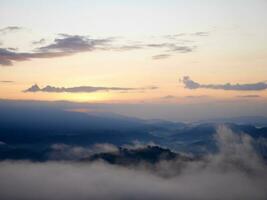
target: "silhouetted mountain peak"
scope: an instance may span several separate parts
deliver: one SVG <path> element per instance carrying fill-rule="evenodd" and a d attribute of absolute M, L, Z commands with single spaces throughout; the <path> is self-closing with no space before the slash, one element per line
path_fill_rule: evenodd
<path fill-rule="evenodd" d="M 168 149 L 163 148 L 158 146 L 147 146 L 143 148 L 131 149 L 120 147 L 118 148 L 118 152 L 107 153 L 103 153 L 95 154 L 86 159 L 83 159 L 83 161 L 95 161 L 102 160 L 111 164 L 124 165 L 137 165 L 141 163 L 147 163 L 154 164 L 159 162 L 163 160 L 173 160 L 177 159 L 190 160 L 190 158 L 188 157 L 183 156 Z"/>

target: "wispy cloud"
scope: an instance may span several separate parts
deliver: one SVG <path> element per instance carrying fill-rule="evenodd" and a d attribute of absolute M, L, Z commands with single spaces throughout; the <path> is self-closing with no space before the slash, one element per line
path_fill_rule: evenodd
<path fill-rule="evenodd" d="M 0 34 L 6 34 L 12 32 L 18 31 L 23 29 L 23 27 L 15 26 L 10 26 L 0 29 Z"/>
<path fill-rule="evenodd" d="M 109 39 L 91 39 L 85 36 L 73 35 L 61 34 L 60 37 L 55 39 L 54 42 L 48 45 L 40 47 L 32 52 L 15 52 L 7 48 L 0 48 L 0 65 L 8 66 L 12 65 L 14 61 L 23 61 L 30 60 L 36 58 L 50 58 L 66 56 L 75 54 L 80 52 L 91 51 L 105 47 L 111 40 Z"/>
<path fill-rule="evenodd" d="M 41 45 L 45 43 L 46 41 L 46 39 L 45 38 L 41 38 L 40 40 L 33 41 L 32 44 L 35 45 Z"/>
<path fill-rule="evenodd" d="M 197 46 L 182 46 L 178 45 L 175 43 L 150 43 L 152 44 L 148 44 L 145 46 L 152 48 L 165 48 L 167 52 L 168 51 L 171 52 L 188 53 L 193 51 L 196 47 Z"/>
<path fill-rule="evenodd" d="M 210 96 L 204 95 L 189 95 L 184 97 L 194 99 L 202 98 L 206 98 Z"/>
<path fill-rule="evenodd" d="M 161 97 L 161 99 L 167 99 L 165 100 L 169 99 L 167 100 L 172 99 L 176 99 L 178 97 L 173 95 L 172 95 L 169 95 Z"/>
<path fill-rule="evenodd" d="M 259 98 L 262 96 L 258 95 L 240 95 L 236 97 L 240 98 Z"/>
<path fill-rule="evenodd" d="M 159 88 L 155 86 L 139 88 L 123 87 L 101 87 L 87 86 L 69 87 L 57 87 L 48 85 L 42 88 L 41 88 L 36 84 L 25 90 L 23 91 L 26 92 L 39 92 L 58 93 L 91 93 L 100 91 L 104 91 L 108 92 L 113 91 L 137 91 L 152 90 L 157 89 Z"/>
<path fill-rule="evenodd" d="M 30 60 L 36 58 L 48 58 L 59 57 L 69 55 L 74 53 L 66 52 L 37 52 L 39 53 L 31 52 L 26 53 L 24 52 L 18 52 L 12 51 L 6 48 L 0 48 L 0 65 L 7 66 L 12 66 L 14 61 L 17 61 L 15 62 Z"/>
<path fill-rule="evenodd" d="M 223 90 L 227 90 L 246 91 L 258 91 L 267 89 L 267 83 L 265 82 L 250 83 L 240 84 L 239 83 L 233 84 L 229 83 L 223 84 L 202 84 L 192 80 L 189 76 L 184 76 L 181 80 L 183 83 L 185 88 L 190 89 L 198 89 L 203 88 L 208 89 Z"/>
<path fill-rule="evenodd" d="M 192 36 L 201 36 L 201 37 L 205 36 L 209 36 L 209 32 L 194 32 L 196 33 L 191 33 Z"/>
<path fill-rule="evenodd" d="M 161 59 L 165 59 L 171 56 L 170 54 L 158 54 L 160 55 L 156 55 L 152 57 L 153 59 L 157 60 Z"/>
<path fill-rule="evenodd" d="M 143 44 L 124 44 L 126 45 L 122 45 L 114 46 L 110 47 L 110 50 L 127 51 L 136 50 L 144 49 L 145 48 Z"/>
<path fill-rule="evenodd" d="M 121 44 L 115 42 L 116 38 L 103 38 L 99 39 L 91 38 L 87 36 L 80 35 L 58 34 L 58 38 L 57 36 L 52 43 L 44 45 L 46 42 L 45 38 L 32 42 L 33 45 L 38 45 L 39 47 L 27 52 L 18 52 L 13 48 L 0 48 L 0 65 L 5 66 L 11 66 L 15 62 L 24 61 L 39 58 L 53 58 L 57 57 L 68 56 L 82 52 L 86 52 L 98 50 L 126 51 L 144 49 L 148 50 L 151 49 L 158 49 L 164 51 L 152 57 L 152 59 L 161 59 L 166 58 L 170 56 L 170 52 L 174 54 L 179 53 L 189 53 L 194 51 L 198 47 L 195 45 L 189 44 L 193 41 L 183 40 L 179 40 L 159 42 L 140 42 L 136 43 L 126 42 L 125 41 Z M 0 29 L 0 33 L 4 33 L 4 34 L 22 29 L 22 27 L 12 26 Z M 206 32 L 194 32 L 186 35 L 206 36 L 209 34 Z M 169 35 L 168 38 L 176 38 L 181 36 L 181 33 L 176 35 Z"/>
<path fill-rule="evenodd" d="M 165 35 L 164 37 L 168 39 L 175 40 L 180 39 L 182 37 L 206 37 L 210 35 L 210 32 L 206 31 L 198 31 L 200 32 L 184 33 L 179 33 L 171 35 Z"/>
<path fill-rule="evenodd" d="M 103 47 L 107 45 L 107 44 L 111 42 L 111 39 L 91 39 L 85 36 L 76 35 L 60 34 L 61 38 L 56 38 L 53 43 L 46 46 L 40 47 L 38 50 L 42 52 L 49 52 L 53 51 L 62 52 L 71 52 L 73 53 L 87 51 L 91 51 L 96 49 L 99 47 Z"/>
<path fill-rule="evenodd" d="M 0 83 L 14 83 L 14 81 L 8 80 L 0 80 Z"/>

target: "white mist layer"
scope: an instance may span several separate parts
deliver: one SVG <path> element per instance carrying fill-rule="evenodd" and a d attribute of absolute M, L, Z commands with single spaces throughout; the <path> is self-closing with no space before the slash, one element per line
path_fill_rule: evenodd
<path fill-rule="evenodd" d="M 100 163 L 56 162 L 36 163 L 24 161 L 6 161 L 0 163 L 0 200 L 37 200 L 83 200 L 92 199 L 96 200 L 115 199 L 147 199 L 214 200 L 241 200 L 262 200 L 267 199 L 267 173 L 266 166 L 253 150 L 252 139 L 246 135 L 231 133 L 233 132 L 225 127 L 220 127 L 217 131 L 216 139 L 220 150 L 218 154 L 206 156 L 205 160 L 181 163 L 181 161 L 163 162 L 159 163 L 153 171 L 144 165 L 133 169 Z"/>

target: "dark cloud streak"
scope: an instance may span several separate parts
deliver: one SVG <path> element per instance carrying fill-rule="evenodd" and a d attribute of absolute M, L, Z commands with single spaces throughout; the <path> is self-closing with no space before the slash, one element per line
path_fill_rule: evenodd
<path fill-rule="evenodd" d="M 70 87 L 69 88 L 63 87 L 56 87 L 48 85 L 46 87 L 42 88 L 41 88 L 36 84 L 23 91 L 24 92 L 39 92 L 58 93 L 91 93 L 101 91 L 107 91 L 105 92 L 114 91 L 136 91 L 153 90 L 158 88 L 155 86 L 139 88 L 121 87 L 100 87 L 88 86 Z"/>
<path fill-rule="evenodd" d="M 104 47 L 112 40 L 108 39 L 90 39 L 84 36 L 74 35 L 62 35 L 60 38 L 56 38 L 53 43 L 39 48 L 37 49 L 33 52 L 18 52 L 10 51 L 10 49 L 4 48 L 0 48 L 0 65 L 6 66 L 10 66 L 13 65 L 13 62 L 23 61 L 30 60 L 36 58 L 50 58 L 66 56 L 72 55 L 81 52 L 91 51 L 99 49 Z"/>
<path fill-rule="evenodd" d="M 169 54 L 158 54 L 160 55 L 156 55 L 152 57 L 152 58 L 156 60 L 169 58 L 171 55 Z"/>
<path fill-rule="evenodd" d="M 225 83 L 227 84 L 202 84 L 194 81 L 187 76 L 184 76 L 181 80 L 184 85 L 185 88 L 190 89 L 199 89 L 201 88 L 206 89 L 225 90 L 245 91 L 259 91 L 267 89 L 267 83 L 265 82 L 250 83 L 242 84 L 236 83 L 238 84 Z"/>
<path fill-rule="evenodd" d="M 258 95 L 240 95 L 236 97 L 240 98 L 259 98 L 262 96 Z"/>
<path fill-rule="evenodd" d="M 184 45 L 179 44 L 184 41 L 169 42 L 157 43 L 150 43 L 128 44 L 122 45 L 114 44 L 114 38 L 110 38 L 94 39 L 87 36 L 75 35 L 63 34 L 59 34 L 57 38 L 56 37 L 52 43 L 34 49 L 30 52 L 17 52 L 11 48 L 0 48 L 0 65 L 5 66 L 12 66 L 13 62 L 17 62 L 40 58 L 53 58 L 57 57 L 68 56 L 82 52 L 86 52 L 100 50 L 126 51 L 144 49 L 162 49 L 166 52 L 181 53 L 189 53 L 195 50 L 196 46 Z M 0 29 L 0 33 L 7 33 L 13 31 L 20 30 L 21 27 L 10 26 L 2 29 Z M 43 38 L 38 41 L 33 41 L 32 44 L 36 45 L 40 45 L 44 44 L 46 40 Z M 152 59 L 160 59 L 170 57 L 163 53 L 161 54 L 166 56 L 153 56 Z M 193 35 L 204 36 L 208 34 L 205 32 L 197 32 Z"/>
<path fill-rule="evenodd" d="M 38 49 L 42 52 L 52 52 L 50 51 L 68 52 L 77 53 L 75 52 L 91 51 L 97 49 L 97 47 L 108 45 L 106 44 L 112 41 L 109 39 L 89 39 L 89 38 L 85 36 L 73 35 L 62 35 L 61 33 L 62 38 L 56 38 L 53 43 L 46 46 L 41 47 Z"/>
<path fill-rule="evenodd" d="M 152 44 L 148 44 L 145 46 L 152 48 L 163 48 L 167 49 L 168 52 L 172 52 L 187 53 L 191 52 L 197 47 L 193 46 L 181 46 L 174 43 L 150 43 Z"/>
<path fill-rule="evenodd" d="M 74 53 L 68 52 L 49 52 L 31 53 L 23 53 L 11 51 L 7 49 L 3 48 L 0 48 L 0 65 L 7 66 L 12 66 L 14 61 L 18 62 L 21 61 L 25 61 L 30 60 L 36 58 L 49 58 L 60 57 L 70 55 Z"/>
<path fill-rule="evenodd" d="M 8 80 L 0 80 L 0 83 L 14 83 L 14 81 Z"/>

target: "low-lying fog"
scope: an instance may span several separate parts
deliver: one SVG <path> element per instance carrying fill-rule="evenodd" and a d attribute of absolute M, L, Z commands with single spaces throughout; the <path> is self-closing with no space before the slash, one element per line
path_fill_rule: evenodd
<path fill-rule="evenodd" d="M 163 161 L 157 164 L 153 169 L 145 164 L 134 167 L 125 167 L 99 162 L 51 161 L 40 163 L 36 163 L 28 161 L 6 161 L 0 162 L 0 199 L 5 200 L 21 199 L 24 200 L 58 200 L 119 199 L 169 199 L 192 200 L 196 199 L 205 200 L 223 200 L 228 199 L 235 200 L 248 200 L 267 199 L 267 170 L 264 161 L 258 156 L 253 147 L 253 141 L 249 136 L 245 135 L 236 134 L 225 127 L 221 127 L 217 129 L 216 140 L 219 148 L 219 152 L 191 162 L 173 161 Z M 110 147 L 107 151 L 115 150 Z"/>

